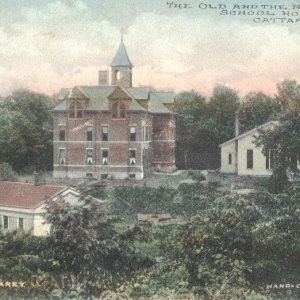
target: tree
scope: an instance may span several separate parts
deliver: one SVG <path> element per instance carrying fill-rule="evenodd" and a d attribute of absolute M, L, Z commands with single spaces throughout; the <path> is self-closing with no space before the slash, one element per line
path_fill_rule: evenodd
<path fill-rule="evenodd" d="M 114 225 L 114 220 L 106 215 L 106 210 L 94 198 L 84 198 L 81 205 L 74 206 L 68 205 L 62 199 L 48 204 L 46 217 L 51 226 L 51 234 L 48 239 L 48 243 L 49 247 L 41 254 L 47 261 L 52 262 L 52 267 L 48 269 L 51 274 L 56 280 L 61 288 L 69 288 L 81 287 L 89 292 L 90 295 L 99 295 L 103 290 L 116 288 L 116 283 L 126 279 L 136 272 L 141 266 L 145 267 L 151 263 L 151 260 L 136 253 L 132 243 L 134 234 L 130 229 L 124 232 L 116 232 Z"/>
<path fill-rule="evenodd" d="M 277 117 L 280 112 L 282 112 L 282 105 L 279 97 L 272 98 L 268 96 L 261 92 L 251 92 L 246 95 L 241 106 L 239 113 L 240 129 L 240 133 L 250 130 L 255 127 L 263 124 L 268 121 Z"/>
<path fill-rule="evenodd" d="M 278 96 L 277 96 L 285 108 L 292 108 L 290 109 L 299 108 L 300 106 L 300 86 L 297 82 L 296 80 L 285 80 L 277 84 Z"/>
<path fill-rule="evenodd" d="M 215 87 L 211 100 L 207 103 L 205 98 L 200 94 L 193 91 L 180 93 L 176 98 L 176 102 L 175 109 L 178 114 L 177 135 L 177 163 L 180 167 L 189 168 L 207 169 L 218 168 L 220 163 L 220 153 L 219 144 L 233 137 L 234 133 L 235 114 L 240 105 L 237 92 L 230 88 L 225 86 L 219 85 Z"/>
<path fill-rule="evenodd" d="M 52 166 L 52 119 L 51 110 L 53 106 L 52 100 L 47 96 L 25 90 L 19 90 L 14 92 L 11 96 L 5 97 L 1 105 L 0 128 L 0 161 L 6 161 L 17 171 L 27 167 L 34 169 L 50 169 Z"/>
<path fill-rule="evenodd" d="M 235 119 L 235 113 L 239 110 L 240 106 L 240 100 L 238 95 L 236 91 L 229 87 L 220 85 L 217 85 L 214 89 L 213 94 L 208 105 L 210 118 L 212 122 L 211 126 L 214 130 L 219 144 L 228 140 L 234 137 Z"/>
<path fill-rule="evenodd" d="M 189 92 L 182 92 L 176 97 L 175 108 L 178 115 L 177 120 L 177 145 L 176 149 L 177 153 L 177 164 L 185 169 L 190 168 L 209 168 L 215 161 L 214 156 L 215 148 L 219 146 L 214 137 L 210 124 L 212 123 L 208 115 L 208 108 L 206 100 L 202 95 L 194 91 Z"/>
<path fill-rule="evenodd" d="M 297 171 L 297 162 L 300 156 L 300 113 L 297 109 L 292 111 L 288 111 L 281 116 L 279 125 L 274 128 L 261 130 L 259 135 L 255 140 L 256 145 L 262 147 L 262 150 L 265 155 L 269 155 L 271 150 L 275 157 L 274 161 L 275 165 L 273 171 L 273 175 L 271 178 L 271 185 L 275 188 L 271 191 L 277 192 L 281 192 L 287 182 L 287 175 L 286 173 L 288 168 L 293 171 Z"/>

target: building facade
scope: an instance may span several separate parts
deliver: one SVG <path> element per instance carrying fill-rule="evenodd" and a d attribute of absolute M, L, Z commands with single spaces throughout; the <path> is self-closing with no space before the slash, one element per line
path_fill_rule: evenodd
<path fill-rule="evenodd" d="M 52 185 L 37 185 L 29 183 L 15 182 L 0 181 L 0 227 L 4 230 L 12 231 L 19 230 L 30 233 L 37 236 L 50 234 L 50 224 L 46 222 L 44 215 L 46 211 L 45 206 L 47 201 L 55 201 L 59 199 L 62 199 L 71 205 L 78 205 L 80 196 L 80 192 L 71 187 Z"/>
<path fill-rule="evenodd" d="M 259 129 L 271 129 L 280 124 L 276 121 L 271 121 L 262 125 L 235 137 L 235 138 L 228 141 L 220 145 L 221 151 L 221 173 L 230 173 L 240 175 L 245 175 L 266 176 L 272 174 L 272 170 L 274 166 L 275 160 L 275 156 L 274 152 L 270 151 L 268 155 L 263 155 L 261 147 L 256 147 L 254 143 L 255 137 L 259 135 Z"/>
<path fill-rule="evenodd" d="M 70 89 L 62 89 L 59 94 L 60 103 L 56 106 L 53 112 L 54 126 L 54 167 L 53 176 L 57 178 L 72 177 L 91 177 L 99 179 L 114 178 L 120 179 L 131 178 L 142 179 L 155 170 L 170 172 L 175 170 L 175 117 L 172 111 L 175 96 L 173 92 L 152 91 L 146 87 L 132 87 L 132 64 L 128 57 L 123 41 L 122 40 L 119 48 L 111 64 L 111 79 L 109 84 L 108 71 L 99 71 L 99 80 L 97 86 L 76 86 Z"/>

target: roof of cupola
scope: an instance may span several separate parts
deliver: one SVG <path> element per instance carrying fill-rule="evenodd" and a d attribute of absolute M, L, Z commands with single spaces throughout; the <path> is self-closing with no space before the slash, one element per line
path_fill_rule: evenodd
<path fill-rule="evenodd" d="M 112 61 L 111 66 L 114 67 L 122 66 L 131 67 L 133 66 L 128 56 L 125 46 L 123 42 L 123 40 L 121 40 L 121 42 L 117 51 Z"/>

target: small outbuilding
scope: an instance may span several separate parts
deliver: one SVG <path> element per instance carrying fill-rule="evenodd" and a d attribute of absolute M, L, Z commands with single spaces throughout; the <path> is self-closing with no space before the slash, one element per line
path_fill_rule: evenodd
<path fill-rule="evenodd" d="M 77 190 L 71 187 L 56 185 L 37 185 L 29 183 L 15 182 L 0 181 L 0 225 L 3 230 L 15 230 L 19 229 L 37 236 L 50 234 L 50 224 L 46 223 L 44 218 L 46 202 L 50 200 L 55 201 L 59 199 L 62 199 L 72 205 L 77 205 L 80 197 L 80 192 Z"/>
<path fill-rule="evenodd" d="M 259 136 L 259 129 L 270 129 L 274 128 L 279 125 L 279 121 L 271 121 L 264 124 L 242 134 L 237 134 L 236 137 L 220 145 L 221 151 L 221 167 L 220 171 L 223 173 L 228 173 L 242 175 L 255 175 L 266 176 L 272 174 L 272 169 L 274 165 L 275 157 L 274 152 L 270 151 L 267 155 L 263 155 L 261 147 L 256 147 L 255 143 L 255 136 Z"/>

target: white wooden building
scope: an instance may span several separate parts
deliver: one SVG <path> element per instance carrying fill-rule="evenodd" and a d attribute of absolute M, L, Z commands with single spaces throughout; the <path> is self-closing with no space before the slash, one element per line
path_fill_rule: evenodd
<path fill-rule="evenodd" d="M 46 201 L 49 200 L 54 200 L 63 199 L 72 205 L 78 205 L 78 202 L 80 195 L 79 191 L 71 187 L 52 185 L 36 185 L 29 183 L 14 182 L 0 181 L 0 225 L 3 230 L 23 230 L 37 236 L 50 234 L 50 224 L 46 223 L 44 218 Z"/>
<path fill-rule="evenodd" d="M 272 170 L 274 163 L 274 153 L 270 151 L 269 155 L 265 156 L 262 152 L 262 148 L 258 147 L 254 144 L 255 136 L 259 136 L 259 129 L 271 129 L 279 125 L 278 121 L 271 121 L 264 124 L 242 134 L 238 135 L 234 138 L 220 145 L 221 151 L 221 167 L 220 171 L 223 173 L 229 173 L 241 175 L 257 175 L 264 176 L 272 174 Z"/>

